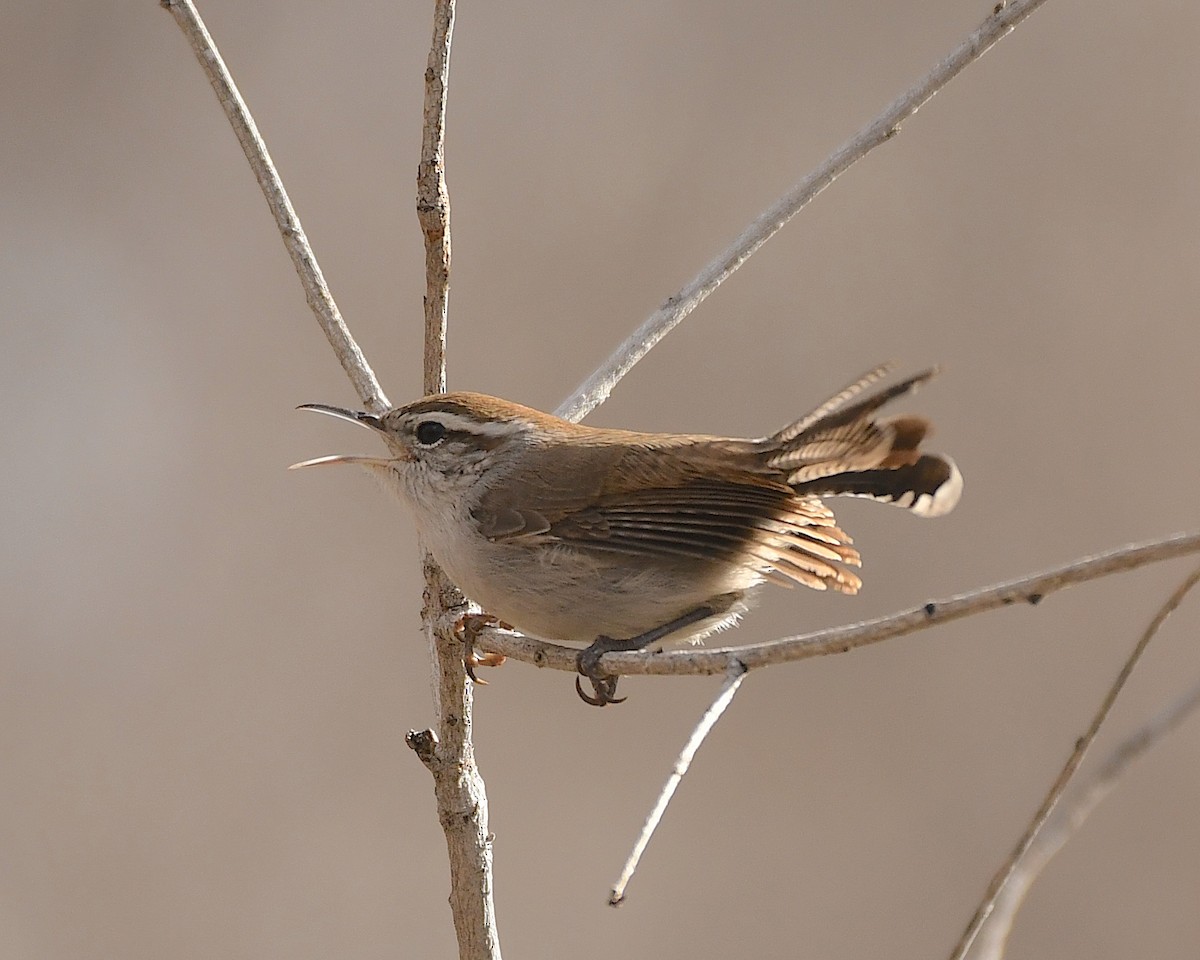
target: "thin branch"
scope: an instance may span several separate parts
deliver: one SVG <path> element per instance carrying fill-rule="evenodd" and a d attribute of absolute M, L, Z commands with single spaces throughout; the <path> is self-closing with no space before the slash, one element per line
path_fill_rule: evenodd
<path fill-rule="evenodd" d="M 231 124 L 268 203 L 303 286 L 307 301 L 366 409 L 374 413 L 383 413 L 390 404 L 364 356 L 342 319 L 304 232 L 252 117 L 200 16 L 191 0 L 159 0 L 170 11 L 187 37 Z"/>
<path fill-rule="evenodd" d="M 993 878 L 980 905 L 952 954 L 952 960 L 963 960 L 994 909 L 1001 892 L 1013 876 L 1022 860 L 1028 855 L 1036 837 L 1047 822 L 1079 766 L 1148 645 L 1168 617 L 1179 605 L 1187 594 L 1200 580 L 1200 567 L 1189 575 L 1163 604 L 1139 639 L 1102 701 L 1086 732 L 1077 741 L 1068 759 L 1012 853 Z"/>
<path fill-rule="evenodd" d="M 1133 762 L 1172 733 L 1200 707 L 1200 682 L 1118 745 L 1096 772 L 1078 784 L 1070 796 L 1064 797 L 996 897 L 994 908 L 967 956 L 971 960 L 1000 960 L 1004 954 L 1015 916 L 1033 883 L 1051 859 L 1080 828 L 1090 814 L 1108 794 Z"/>
<path fill-rule="evenodd" d="M 901 125 L 950 81 L 1041 5 L 1045 0 L 1016 0 L 1006 5 L 1001 3 L 989 18 L 925 76 L 754 221 L 731 245 L 706 265 L 696 277 L 668 299 L 624 341 L 605 362 L 560 405 L 556 414 L 577 422 L 607 398 L 617 383 L 664 337 L 784 225 L 841 174 L 871 150 L 898 134 Z"/>
<path fill-rule="evenodd" d="M 425 240 L 426 272 L 424 361 L 424 391 L 426 395 L 444 392 L 446 388 L 445 354 L 451 247 L 449 198 L 444 171 L 444 145 L 447 85 L 455 3 L 451 1 L 436 3 L 433 39 L 425 75 L 424 118 L 421 156 L 417 177 L 417 214 Z"/>
<path fill-rule="evenodd" d="M 423 565 L 425 588 L 422 614 L 433 663 L 437 731 L 410 732 L 407 741 L 433 775 L 436 802 L 447 845 L 451 883 L 450 902 L 461 960 L 501 960 L 493 895 L 492 850 L 485 785 L 473 757 L 473 691 L 463 664 L 463 647 L 454 626 L 465 609 L 465 599 L 426 550 Z M 421 156 L 417 174 L 417 214 L 426 243 L 426 278 L 423 375 L 426 394 L 445 391 L 445 353 L 451 249 L 449 198 L 444 175 L 444 137 L 450 54 L 454 19 L 454 0 L 435 0 L 433 37 L 425 75 L 424 115 Z"/>
<path fill-rule="evenodd" d="M 1020 602 L 1036 604 L 1049 594 L 1069 586 L 1200 551 L 1200 532 L 1126 546 L 1038 574 L 996 585 L 989 586 L 878 619 L 742 647 L 680 649 L 657 652 L 606 653 L 599 661 L 600 672 L 612 675 L 711 675 L 726 672 L 734 660 L 749 669 L 843 652 Z M 576 672 L 578 649 L 540 641 L 515 633 L 486 628 L 478 636 L 477 647 L 541 667 Z"/>
<path fill-rule="evenodd" d="M 672 772 L 662 790 L 654 808 L 648 817 L 617 881 L 612 888 L 608 903 L 614 907 L 623 903 L 626 888 L 637 868 L 639 862 L 669 803 L 699 748 L 731 702 L 746 674 L 745 668 L 739 663 L 734 661 L 718 694 L 696 726 L 677 759 Z"/>

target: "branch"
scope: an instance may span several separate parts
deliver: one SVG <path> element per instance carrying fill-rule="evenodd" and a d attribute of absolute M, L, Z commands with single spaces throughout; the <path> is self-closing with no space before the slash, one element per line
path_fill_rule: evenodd
<path fill-rule="evenodd" d="M 1077 742 L 1067 761 L 1013 852 L 993 878 L 980 905 L 952 954 L 952 960 L 963 960 L 996 907 L 1002 894 L 1017 874 L 1034 866 L 1029 858 L 1035 842 L 1055 808 L 1148 645 L 1168 617 L 1179 605 L 1187 594 L 1200 580 L 1200 567 L 1183 581 L 1163 604 L 1137 642 L 1104 698 L 1087 731 Z M 988 942 L 989 949 L 999 949 L 998 953 L 979 954 L 980 958 L 1002 955 L 1004 939 L 1011 921 L 1011 916 L 998 919 L 999 943 Z M 1015 913 L 1024 891 L 1015 887 L 1011 894 L 1017 898 L 1011 904 L 1011 912 Z M 1025 889 L 1033 880 L 1029 875 L 1023 882 Z"/>
<path fill-rule="evenodd" d="M 423 567 L 426 584 L 422 617 L 433 656 L 435 708 L 439 730 L 410 731 L 405 740 L 432 773 L 438 814 L 446 839 L 450 871 L 450 903 L 461 960 L 501 960 L 493 896 L 492 843 L 488 823 L 488 806 L 485 785 L 474 760 L 472 725 L 472 691 L 464 673 L 462 642 L 455 639 L 454 624 L 465 608 L 461 595 L 427 553 Z"/>
<path fill-rule="evenodd" d="M 449 220 L 449 199 L 444 172 L 444 144 L 447 84 L 454 12 L 454 0 L 436 0 L 434 34 L 425 76 L 424 115 L 421 157 L 417 177 L 417 215 L 425 240 L 426 258 L 425 331 L 423 373 L 425 395 L 445 392 L 446 386 L 445 354 L 451 247 Z"/>
<path fill-rule="evenodd" d="M 698 648 L 652 652 L 607 653 L 599 660 L 599 671 L 612 675 L 710 675 L 726 672 L 735 660 L 749 669 L 847 651 L 1019 602 L 1037 604 L 1046 596 L 1065 587 L 1200 551 L 1200 532 L 1126 546 L 1038 574 L 982 588 L 944 600 L 935 601 L 882 618 L 742 647 Z M 512 633 L 488 628 L 479 633 L 478 648 L 547 668 L 576 672 L 578 650 Z"/>
<path fill-rule="evenodd" d="M 1118 746 L 1095 774 L 1078 786 L 1073 797 L 1064 799 L 1019 862 L 996 898 L 994 909 L 967 955 L 971 960 L 1001 960 L 1015 917 L 1031 886 L 1051 859 L 1080 828 L 1090 814 L 1108 794 L 1133 762 L 1164 739 L 1200 707 L 1200 682 Z"/>
<path fill-rule="evenodd" d="M 677 759 L 672 772 L 660 793 L 659 799 L 646 821 L 618 879 L 612 888 L 608 903 L 614 907 L 623 903 L 626 888 L 634 873 L 641 858 L 669 803 L 699 748 L 732 701 L 746 674 L 745 668 L 739 663 L 734 661 L 717 696 L 697 724 Z"/>
<path fill-rule="evenodd" d="M 447 843 L 451 883 L 450 902 L 461 960 L 501 960 L 493 896 L 492 850 L 485 785 L 474 760 L 472 729 L 473 691 L 465 672 L 462 643 L 454 627 L 466 607 L 465 599 L 426 550 L 423 562 L 425 585 L 422 615 L 434 669 L 434 705 L 439 730 L 410 731 L 406 740 L 432 774 L 439 817 Z M 435 0 L 433 38 L 425 75 L 424 114 L 421 157 L 417 174 L 417 215 L 426 243 L 426 277 L 424 347 L 424 388 L 426 395 L 445 391 L 445 353 L 451 248 L 448 193 L 444 175 L 444 137 L 449 63 L 454 17 L 454 0 Z"/>
<path fill-rule="evenodd" d="M 191 0 L 160 0 L 162 6 L 170 11 L 187 37 L 231 124 L 274 216 L 279 230 L 303 286 L 307 301 L 366 409 L 374 413 L 386 412 L 390 404 L 364 356 L 342 319 L 297 216 L 251 115 L 202 20 Z"/>
<path fill-rule="evenodd" d="M 623 342 L 606 361 L 557 408 L 556 415 L 577 422 L 607 399 L 615 385 L 664 337 L 784 225 L 842 173 L 877 146 L 894 137 L 903 123 L 950 81 L 1035 10 L 1045 0 L 1016 0 L 1005 5 L 1002 1 L 990 17 L 926 75 L 753 222 L 731 245 L 706 265 L 696 277 L 668 299 Z"/>

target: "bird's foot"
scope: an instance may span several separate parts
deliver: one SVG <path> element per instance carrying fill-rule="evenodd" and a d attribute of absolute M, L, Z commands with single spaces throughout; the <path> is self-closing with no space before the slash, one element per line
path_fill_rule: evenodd
<path fill-rule="evenodd" d="M 575 679 L 576 690 L 580 698 L 586 703 L 599 707 L 624 702 L 625 697 L 615 697 L 619 677 L 599 672 L 599 661 L 602 656 L 609 652 L 639 649 L 641 645 L 641 637 L 630 640 L 618 640 L 605 636 L 599 636 L 591 645 L 580 652 L 577 658 L 577 672 L 589 681 L 595 694 L 589 694 L 584 690 L 579 677 Z"/>
<path fill-rule="evenodd" d="M 475 650 L 475 642 L 482 630 L 488 627 L 509 630 L 513 629 L 510 625 L 489 614 L 471 614 L 460 616 L 454 627 L 456 636 L 460 638 L 464 648 L 463 661 L 466 672 L 472 682 L 487 686 L 487 681 L 477 677 L 474 670 L 478 667 L 499 667 L 508 659 L 504 655 L 493 653 L 478 654 Z"/>

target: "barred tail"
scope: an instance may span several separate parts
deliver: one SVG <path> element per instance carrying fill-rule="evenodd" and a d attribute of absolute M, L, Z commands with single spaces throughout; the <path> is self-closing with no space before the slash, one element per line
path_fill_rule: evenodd
<path fill-rule="evenodd" d="M 823 497 L 842 496 L 866 497 L 903 506 L 919 516 L 932 517 L 947 513 L 958 503 L 964 481 L 953 461 L 943 455 L 924 453 L 919 448 L 931 428 L 928 419 L 907 414 L 877 419 L 877 412 L 888 402 L 910 393 L 933 377 L 937 369 L 930 369 L 885 388 L 867 391 L 887 374 L 890 365 L 882 365 L 816 408 L 813 412 L 765 440 L 762 454 L 766 468 L 779 473 L 797 494 Z"/>
<path fill-rule="evenodd" d="M 906 508 L 920 517 L 936 517 L 948 513 L 958 503 L 963 487 L 963 477 L 952 459 L 939 454 L 924 454 L 906 466 L 840 473 L 793 486 L 797 493 L 826 497 L 842 496 L 868 498 Z"/>

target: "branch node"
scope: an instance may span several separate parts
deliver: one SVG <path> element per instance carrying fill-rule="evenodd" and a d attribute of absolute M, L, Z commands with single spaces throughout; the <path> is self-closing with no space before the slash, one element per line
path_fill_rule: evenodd
<path fill-rule="evenodd" d="M 432 769 L 437 760 L 437 748 L 439 741 L 435 732 L 431 728 L 420 731 L 414 730 L 409 730 L 405 737 L 406 744 L 416 753 L 418 757 L 428 768 Z"/>

